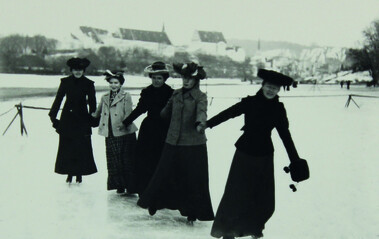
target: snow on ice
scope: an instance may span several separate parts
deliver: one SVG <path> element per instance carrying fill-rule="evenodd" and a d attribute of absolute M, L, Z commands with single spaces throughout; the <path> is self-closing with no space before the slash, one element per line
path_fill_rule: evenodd
<path fill-rule="evenodd" d="M 379 137 L 378 123 L 379 115 L 379 99 L 354 97 L 360 109 L 351 102 L 349 108 L 345 108 L 348 93 L 378 96 L 378 90 L 355 85 L 351 86 L 351 90 L 341 89 L 339 85 L 300 85 L 297 89 L 279 92 L 281 99 L 285 104 L 290 123 L 290 129 L 300 156 L 308 160 L 311 173 L 310 179 L 297 185 L 298 191 L 293 193 L 288 186 L 291 182 L 289 175 L 284 173 L 283 168 L 289 164 L 288 157 L 275 129 L 273 135 L 275 151 L 276 211 L 264 230 L 265 238 L 287 239 L 324 238 L 378 238 L 379 212 L 379 173 L 378 147 Z M 146 211 L 136 206 L 137 197 L 120 196 L 106 190 L 107 175 L 104 138 L 98 135 L 95 128 L 92 137 L 95 158 L 99 173 L 84 177 L 82 184 L 65 184 L 65 176 L 53 172 L 59 137 L 52 128 L 46 110 L 23 109 L 28 136 L 20 136 L 19 119 L 15 121 L 6 134 L 0 138 L 0 186 L 1 190 L 0 205 L 0 238 L 15 239 L 65 238 L 76 239 L 130 239 L 163 238 L 167 239 L 212 238 L 209 234 L 212 222 L 196 222 L 193 227 L 187 226 L 183 217 L 176 211 L 162 210 L 152 217 Z M 238 117 L 207 131 L 211 196 L 215 213 L 222 195 L 234 150 L 234 143 L 241 134 L 243 118 Z M 251 85 L 234 80 L 209 79 L 202 82 L 202 90 L 207 91 L 209 103 L 208 116 L 213 116 L 248 94 L 253 95 L 259 89 L 259 85 Z M 58 87 L 58 76 L 0 75 L 0 87 Z M 50 107 L 53 97 L 17 99 L 0 102 L 0 114 L 22 101 L 24 105 Z M 126 86 L 145 86 L 150 82 L 148 78 L 138 77 L 127 77 Z M 0 129 L 2 133 L 16 113 L 15 109 L 0 118 Z M 176 88 L 180 86 L 180 79 L 169 79 L 168 83 Z M 99 85 L 107 86 L 102 77 L 90 77 Z M 139 91 L 134 90 L 133 102 L 137 104 Z M 136 122 L 137 127 L 145 116 L 141 116 Z M 97 93 L 98 101 L 102 93 Z"/>

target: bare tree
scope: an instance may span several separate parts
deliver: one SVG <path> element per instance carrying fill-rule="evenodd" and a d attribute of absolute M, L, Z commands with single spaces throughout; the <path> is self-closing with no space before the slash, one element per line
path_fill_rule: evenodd
<path fill-rule="evenodd" d="M 379 19 L 372 22 L 370 27 L 363 31 L 365 37 L 364 46 L 360 49 L 350 49 L 347 53 L 347 57 L 350 62 L 350 67 L 352 68 L 353 72 L 358 71 L 363 71 L 368 70 L 372 78 L 371 85 L 377 86 L 379 82 Z"/>

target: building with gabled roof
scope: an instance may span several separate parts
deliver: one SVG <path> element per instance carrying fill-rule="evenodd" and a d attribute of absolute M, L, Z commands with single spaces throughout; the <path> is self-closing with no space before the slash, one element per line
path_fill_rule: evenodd
<path fill-rule="evenodd" d="M 246 56 L 245 50 L 239 47 L 232 46 L 228 46 L 226 41 L 222 32 L 212 31 L 202 31 L 196 30 L 193 35 L 191 42 L 188 48 L 189 52 L 199 53 L 220 56 L 226 56 L 230 57 L 233 61 L 244 61 Z"/>
<path fill-rule="evenodd" d="M 163 44 L 172 45 L 172 44 L 167 35 L 164 31 L 160 32 L 152 31 L 141 30 L 131 29 L 120 28 L 119 30 L 119 34 L 115 33 L 112 34 L 114 37 L 119 38 L 126 40 L 142 41 L 149 42 L 159 43 Z"/>
<path fill-rule="evenodd" d="M 109 33 L 107 32 L 109 31 L 97 28 L 89 27 L 85 26 L 81 26 L 79 27 L 82 33 L 91 38 L 97 43 L 104 44 L 104 42 L 101 38 L 101 36 L 105 36 Z"/>
<path fill-rule="evenodd" d="M 216 43 L 222 42 L 227 43 L 222 33 L 223 32 L 209 31 L 196 31 L 194 35 L 193 40 L 196 40 L 197 37 L 201 42 Z"/>
<path fill-rule="evenodd" d="M 85 26 L 81 26 L 72 32 L 71 31 L 70 39 L 66 40 L 64 44 L 60 47 L 61 49 L 70 48 L 88 48 L 96 50 L 103 46 L 110 46 L 120 50 L 124 50 L 132 48 L 141 48 L 149 50 L 158 55 L 173 56 L 175 52 L 175 49 L 163 28 L 162 31 L 151 31 L 131 29 L 121 28 L 111 31 L 105 30 L 103 29 Z"/>

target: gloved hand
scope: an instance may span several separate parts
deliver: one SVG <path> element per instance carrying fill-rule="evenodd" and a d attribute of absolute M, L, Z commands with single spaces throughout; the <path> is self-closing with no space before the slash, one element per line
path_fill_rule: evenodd
<path fill-rule="evenodd" d="M 55 118 L 51 117 L 50 118 L 50 119 L 52 123 L 53 128 L 57 129 L 59 125 L 59 120 Z"/>
<path fill-rule="evenodd" d="M 98 127 L 100 123 L 100 117 L 96 118 L 92 116 L 94 115 L 90 115 L 89 119 L 90 123 L 90 126 L 93 127 Z"/>

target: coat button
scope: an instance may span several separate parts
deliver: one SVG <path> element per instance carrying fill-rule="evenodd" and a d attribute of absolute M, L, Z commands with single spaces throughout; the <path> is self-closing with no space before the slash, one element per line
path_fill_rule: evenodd
<path fill-rule="evenodd" d="M 106 113 L 103 114 L 106 115 Z"/>
<path fill-rule="evenodd" d="M 103 126 L 105 126 L 105 123 L 103 123 Z"/>
<path fill-rule="evenodd" d="M 117 116 L 117 114 L 114 115 Z"/>

